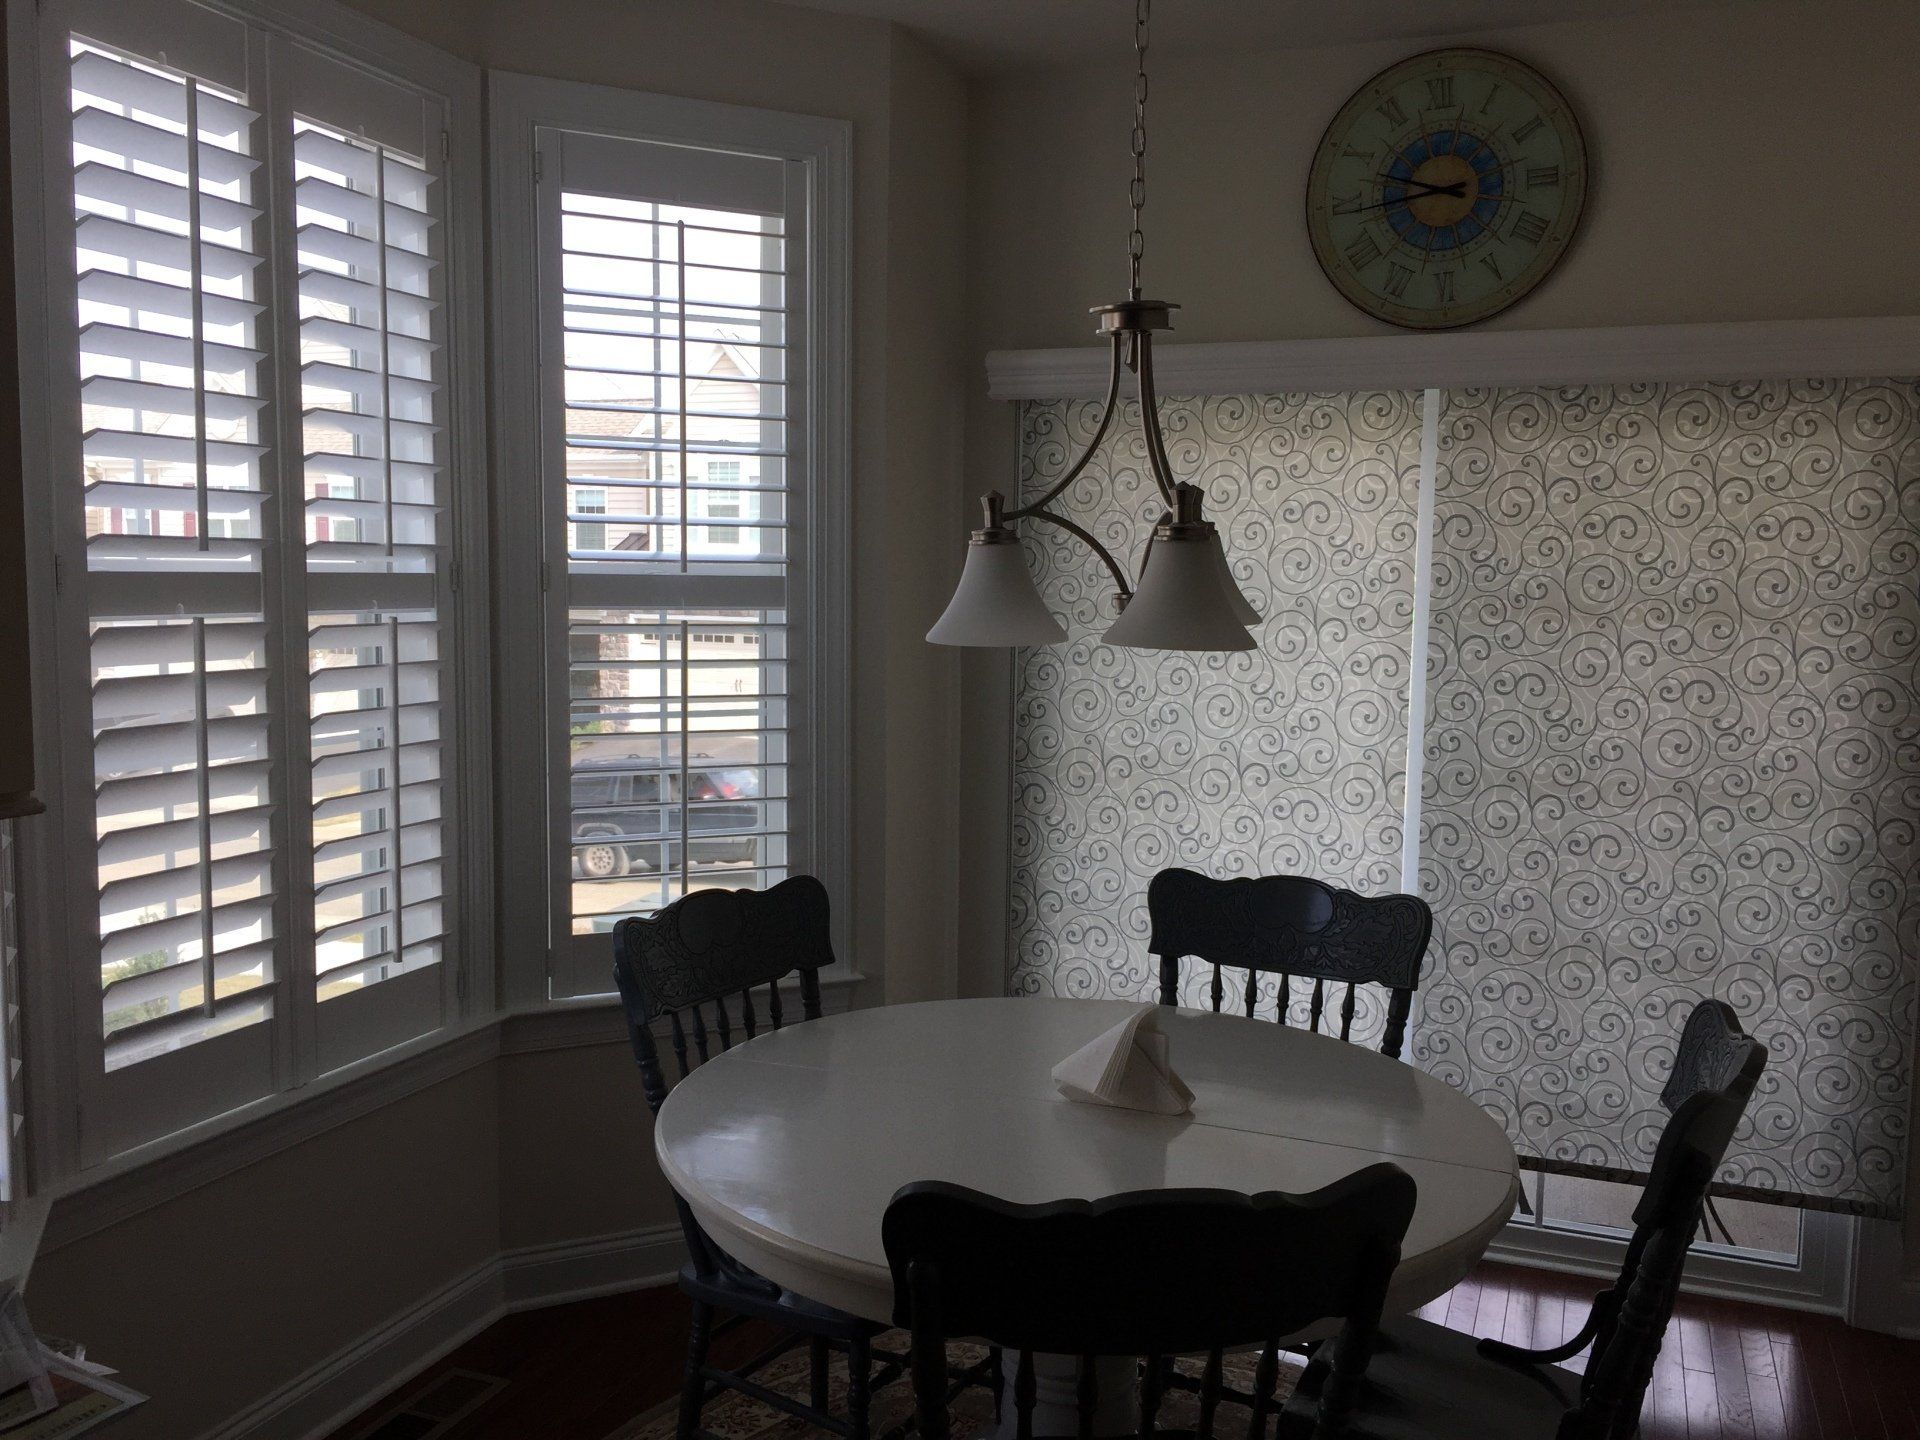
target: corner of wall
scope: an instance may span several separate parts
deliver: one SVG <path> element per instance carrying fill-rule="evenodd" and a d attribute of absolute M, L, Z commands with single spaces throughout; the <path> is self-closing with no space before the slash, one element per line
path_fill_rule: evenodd
<path fill-rule="evenodd" d="M 886 430 L 884 559 L 886 736 L 885 741 L 885 998 L 890 1002 L 941 998 L 959 993 L 959 830 L 964 796 L 958 759 L 960 666 L 956 653 L 927 644 L 923 634 L 944 603 L 962 533 L 954 527 L 952 498 L 960 486 L 964 460 L 966 89 L 959 74 L 926 43 L 897 25 L 889 27 L 885 391 L 861 400 L 884 405 Z"/>

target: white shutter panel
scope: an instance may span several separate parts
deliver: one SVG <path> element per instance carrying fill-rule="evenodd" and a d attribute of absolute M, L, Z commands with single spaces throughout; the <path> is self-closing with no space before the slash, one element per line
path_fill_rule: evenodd
<path fill-rule="evenodd" d="M 253 154 L 257 115 L 236 94 L 79 41 L 72 48 L 73 171 L 86 527 L 100 944 L 101 1022 L 109 1070 L 266 1018 L 275 977 L 272 836 L 275 788 L 268 746 L 269 650 L 262 603 L 262 359 L 256 335 L 264 257 L 256 241 L 258 163 Z"/>
<path fill-rule="evenodd" d="M 89 706 L 90 722 L 70 743 L 69 810 L 93 844 L 97 925 L 80 905 L 74 933 L 95 932 L 100 1012 L 80 1033 L 78 1159 L 87 1165 L 442 1027 L 456 998 L 449 956 L 453 852 L 445 721 L 447 574 L 445 133 L 456 104 L 441 72 L 434 93 L 364 69 L 310 42 L 190 0 L 46 0 L 46 24 L 68 41 L 71 130 L 47 142 L 71 147 L 74 351 L 53 357 L 54 401 L 78 401 L 79 432 L 60 435 L 55 497 L 61 683 Z"/>
<path fill-rule="evenodd" d="M 442 1012 L 438 974 L 422 975 L 443 960 L 449 910 L 444 904 L 440 575 L 445 551 L 442 315 L 438 295 L 440 185 L 428 159 L 304 118 L 296 122 L 295 156 L 308 601 L 315 982 L 322 1007 L 323 1063 L 342 1060 L 438 1024 Z M 384 999 L 366 998 L 360 1021 L 336 1036 L 334 1000 L 349 1000 L 378 986 Z M 325 93 L 317 61 L 306 56 L 307 97 Z"/>
<path fill-rule="evenodd" d="M 553 985 L 558 993 L 608 989 L 604 934 L 623 915 L 650 912 L 697 888 L 769 886 L 789 874 L 792 852 L 789 620 L 789 282 L 797 259 L 785 223 L 786 161 L 568 134 L 561 139 L 557 261 L 546 268 L 560 303 L 547 340 L 564 374 L 552 482 L 567 541 L 565 715 L 571 793 L 563 800 L 571 940 L 560 941 Z"/>

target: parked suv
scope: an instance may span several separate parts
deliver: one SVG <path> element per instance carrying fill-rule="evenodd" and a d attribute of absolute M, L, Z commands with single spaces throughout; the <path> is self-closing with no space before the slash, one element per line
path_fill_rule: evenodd
<path fill-rule="evenodd" d="M 614 879 L 629 873 L 678 869 L 681 858 L 681 776 L 677 767 L 663 767 L 640 757 L 585 760 L 571 770 L 572 869 L 576 878 Z M 686 807 L 687 846 L 691 866 L 752 863 L 759 858 L 760 835 L 753 833 L 766 829 L 760 771 L 749 766 L 690 769 L 685 780 L 692 805 Z"/>

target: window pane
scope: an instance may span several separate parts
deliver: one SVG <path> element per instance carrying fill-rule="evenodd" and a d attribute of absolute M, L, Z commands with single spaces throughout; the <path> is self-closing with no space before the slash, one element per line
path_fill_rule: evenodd
<path fill-rule="evenodd" d="M 1642 1194 L 1641 1186 L 1550 1173 L 1542 1174 L 1540 1224 L 1617 1232 L 1623 1237 L 1633 1230 L 1632 1213 Z M 1715 1212 L 1731 1233 L 1732 1247 L 1743 1252 L 1759 1252 L 1776 1259 L 1797 1260 L 1800 1251 L 1802 1212 L 1796 1208 L 1736 1200 L 1715 1200 Z M 1719 1223 L 1713 1224 L 1711 1241 L 1704 1232 L 1696 1239 L 1696 1247 L 1725 1248 Z"/>
<path fill-rule="evenodd" d="M 786 556 L 787 484 L 785 249 L 780 218 L 569 194 L 562 196 L 567 514 L 569 561 L 575 570 L 646 567 L 692 573 L 742 566 L 747 573 L 777 573 Z M 688 523 L 709 516 L 734 521 L 722 527 Z"/>
<path fill-rule="evenodd" d="M 596 609 L 572 611 L 569 635 L 570 864 L 574 934 L 603 932 L 623 915 L 648 912 L 700 887 L 761 888 L 787 876 L 788 693 L 784 615 L 777 611 L 707 612 Z"/>

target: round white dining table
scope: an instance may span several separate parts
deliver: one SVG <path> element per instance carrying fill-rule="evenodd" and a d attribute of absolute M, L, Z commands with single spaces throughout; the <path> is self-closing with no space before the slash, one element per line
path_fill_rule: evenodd
<path fill-rule="evenodd" d="M 674 1088 L 658 1116 L 655 1147 L 665 1174 L 710 1236 L 736 1258 L 785 1288 L 878 1322 L 893 1318 L 893 1291 L 881 1236 L 883 1212 L 899 1187 L 921 1179 L 949 1180 L 1020 1204 L 1180 1186 L 1309 1192 L 1383 1159 L 1408 1170 L 1418 1185 L 1417 1205 L 1385 1306 L 1389 1315 L 1414 1311 L 1464 1279 L 1510 1214 L 1519 1191 L 1516 1154 L 1501 1127 L 1461 1093 L 1410 1066 L 1354 1044 L 1261 1020 L 1170 1008 L 1160 1015 L 1172 1067 L 1195 1094 L 1190 1113 L 1172 1117 L 1066 1100 L 1050 1080 L 1054 1065 L 1134 1012 L 1128 1001 L 1004 998 L 894 1005 L 846 1013 L 761 1034 L 700 1066 Z"/>

